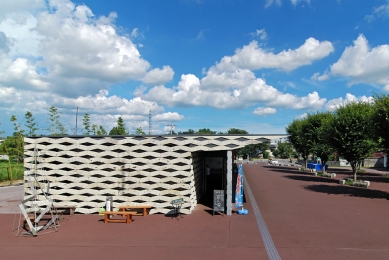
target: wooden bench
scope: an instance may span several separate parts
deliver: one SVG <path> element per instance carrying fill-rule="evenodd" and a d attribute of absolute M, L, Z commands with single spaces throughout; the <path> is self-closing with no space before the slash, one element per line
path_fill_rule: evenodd
<path fill-rule="evenodd" d="M 111 223 L 109 222 L 116 223 L 126 223 L 128 224 L 132 222 L 132 214 L 133 216 L 135 212 L 131 212 L 127 211 L 126 212 L 120 211 L 104 211 L 99 213 L 104 215 L 104 223 Z M 126 218 L 120 219 L 115 218 L 111 218 L 111 214 L 113 216 L 123 216 Z"/>
<path fill-rule="evenodd" d="M 119 211 L 123 212 L 127 212 L 127 210 L 130 210 L 135 211 L 135 214 L 132 215 L 137 216 L 147 216 L 148 214 L 148 209 L 152 208 L 152 206 L 144 205 L 121 205 L 123 206 L 119 206 Z M 139 210 L 142 209 L 142 211 L 136 211 Z"/>

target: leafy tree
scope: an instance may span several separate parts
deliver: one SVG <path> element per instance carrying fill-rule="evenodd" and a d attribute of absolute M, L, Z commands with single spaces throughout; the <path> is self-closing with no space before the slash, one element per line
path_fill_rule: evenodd
<path fill-rule="evenodd" d="M 192 134 L 196 134 L 196 132 L 192 129 L 188 129 L 187 131 L 179 132 L 177 133 L 180 134 L 187 135 Z"/>
<path fill-rule="evenodd" d="M 37 123 L 33 121 L 35 120 L 31 112 L 27 111 L 25 115 L 26 122 L 25 126 L 27 127 L 28 131 L 27 137 L 28 136 L 36 136 L 35 131 L 39 129 L 38 128 L 34 126 L 37 126 Z"/>
<path fill-rule="evenodd" d="M 85 113 L 83 119 L 83 125 L 85 130 L 83 134 L 86 135 L 91 135 L 89 134 L 93 132 L 91 129 L 90 120 L 89 114 L 87 113 Z"/>
<path fill-rule="evenodd" d="M 329 112 L 324 113 L 320 113 L 310 114 L 306 117 L 307 125 L 305 128 L 304 136 L 307 142 L 310 152 L 321 158 L 322 165 L 326 165 L 329 159 L 329 157 L 333 155 L 334 151 L 333 147 L 328 143 L 326 133 L 325 131 L 326 125 L 333 118 L 333 114 Z M 323 172 L 325 172 L 325 167 L 323 167 Z"/>
<path fill-rule="evenodd" d="M 95 135 L 99 135 L 99 136 L 103 135 L 107 135 L 107 133 L 103 126 L 100 126 L 96 124 L 93 124 L 92 127 L 92 133 Z"/>
<path fill-rule="evenodd" d="M 294 149 L 301 155 L 305 163 L 305 167 L 307 167 L 307 162 L 310 151 L 310 147 L 308 141 L 305 137 L 304 133 L 308 130 L 308 121 L 305 119 L 296 119 L 286 127 L 286 132 L 289 136 L 288 137 L 289 142 L 293 145 Z"/>
<path fill-rule="evenodd" d="M 326 126 L 325 130 L 328 141 L 331 146 L 334 147 L 338 154 L 349 162 L 352 168 L 354 176 L 354 181 L 356 181 L 357 176 L 357 172 L 363 159 L 371 154 L 372 152 L 377 146 L 372 135 L 374 131 L 372 122 L 373 108 L 371 104 L 364 102 L 352 102 L 338 108 L 335 112 L 333 117 Z"/>
<path fill-rule="evenodd" d="M 136 129 L 136 131 L 135 135 L 145 135 L 145 132 L 141 129 L 143 128 L 139 127 Z"/>
<path fill-rule="evenodd" d="M 374 106 L 373 104 L 374 111 L 373 116 L 374 128 L 374 132 L 375 138 L 378 142 L 380 148 L 389 156 L 389 95 L 380 94 L 382 95 L 374 94 Z M 389 168 L 389 163 L 387 163 L 387 168 Z"/>
<path fill-rule="evenodd" d="M 117 121 L 117 126 L 112 128 L 110 132 L 109 131 L 109 135 L 128 135 L 128 132 L 126 130 L 126 126 L 123 119 L 120 116 Z"/>
<path fill-rule="evenodd" d="M 280 153 L 281 152 L 277 149 L 276 149 L 272 152 L 274 157 L 277 158 L 279 157 Z"/>
<path fill-rule="evenodd" d="M 237 156 L 245 158 L 247 158 L 247 156 L 254 156 L 258 154 L 259 150 L 263 153 L 269 150 L 270 144 L 270 142 L 264 142 L 262 143 L 246 145 L 245 147 L 238 149 L 237 154 Z"/>
<path fill-rule="evenodd" d="M 9 143 L 5 147 L 17 161 L 18 162 L 22 160 L 24 152 L 24 139 L 23 134 L 24 136 L 24 130 L 21 129 L 16 117 L 17 116 L 12 115 L 10 121 L 14 122 L 14 129 L 15 131 L 13 135 L 12 141 L 8 142 Z"/>
<path fill-rule="evenodd" d="M 24 133 L 24 129 L 23 131 L 20 127 L 20 124 L 19 124 L 15 115 L 12 115 L 10 121 L 13 122 L 14 126 L 15 133 L 17 133 L 21 135 L 25 134 Z"/>
<path fill-rule="evenodd" d="M 216 134 L 216 131 L 213 131 L 208 128 L 202 128 L 204 129 L 199 129 L 197 132 L 197 134 L 207 134 L 212 135 Z"/>
<path fill-rule="evenodd" d="M 287 142 L 282 142 L 284 143 L 278 143 L 278 146 L 276 150 L 274 152 L 273 150 L 273 155 L 276 157 L 285 159 L 290 158 L 293 152 L 293 148 L 291 143 Z"/>
<path fill-rule="evenodd" d="M 227 132 L 227 134 L 249 134 L 246 130 L 234 128 L 230 128 Z"/>
<path fill-rule="evenodd" d="M 62 135 L 66 135 L 68 132 L 67 128 L 60 122 L 60 114 L 61 114 L 56 107 L 52 106 L 51 106 L 48 113 L 49 117 L 48 121 L 49 125 L 48 131 L 54 136 Z"/>

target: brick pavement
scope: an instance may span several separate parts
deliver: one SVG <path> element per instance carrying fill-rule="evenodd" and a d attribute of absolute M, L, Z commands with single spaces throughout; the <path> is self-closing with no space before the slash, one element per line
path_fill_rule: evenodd
<path fill-rule="evenodd" d="M 378 173 L 367 174 L 362 178 L 371 178 L 372 183 L 369 189 L 340 186 L 335 181 L 312 176 L 307 173 L 302 173 L 291 167 L 276 167 L 263 164 L 248 164 L 243 166 L 245 174 L 274 243 L 282 259 L 389 259 L 389 225 L 387 219 L 389 211 L 389 183 Z M 35 237 L 15 237 L 11 232 L 15 214 L 0 214 L 0 245 L 1 259 L 14 259 L 19 258 L 40 259 L 44 257 L 54 257 L 58 259 L 108 259 L 118 257 L 150 259 L 268 259 L 249 200 L 244 206 L 249 210 L 249 215 L 213 216 L 209 208 L 200 204 L 193 213 L 178 220 L 160 215 L 152 215 L 145 217 L 136 217 L 134 222 L 130 224 L 113 223 L 105 224 L 101 221 L 102 217 L 97 215 L 84 215 L 66 216 L 58 232 Z M 339 178 L 350 173 L 339 171 Z"/>

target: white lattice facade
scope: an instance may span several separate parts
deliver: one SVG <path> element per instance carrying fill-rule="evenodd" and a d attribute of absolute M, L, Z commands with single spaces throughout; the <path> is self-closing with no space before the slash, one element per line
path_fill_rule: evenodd
<path fill-rule="evenodd" d="M 204 165 L 203 164 L 202 151 L 234 150 L 249 144 L 268 141 L 267 136 L 249 135 L 240 136 L 230 135 L 217 135 L 195 136 L 187 135 L 183 136 L 89 136 L 25 138 L 25 176 L 27 176 L 33 160 L 33 153 L 35 145 L 39 151 L 40 165 L 44 170 L 51 185 L 51 191 L 57 205 L 76 205 L 76 212 L 89 214 L 97 212 L 99 208 L 105 206 L 106 196 L 114 196 L 114 206 L 125 205 L 149 205 L 153 207 L 150 213 L 168 213 L 171 209 L 171 200 L 183 197 L 185 203 L 182 207 L 182 212 L 189 215 L 196 206 L 202 192 L 203 174 Z M 29 186 L 25 185 L 25 198 L 31 193 Z"/>

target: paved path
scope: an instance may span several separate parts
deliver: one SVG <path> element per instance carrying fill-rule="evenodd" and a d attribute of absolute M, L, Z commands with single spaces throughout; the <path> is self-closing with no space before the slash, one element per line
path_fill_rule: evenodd
<path fill-rule="evenodd" d="M 18 213 L 20 212 L 18 206 L 18 204 L 22 201 L 24 192 L 23 188 L 24 187 L 20 185 L 18 186 L 10 186 L 0 187 L 0 214 L 11 213 Z"/>
<path fill-rule="evenodd" d="M 383 183 L 381 176 L 364 176 L 372 180 L 376 177 L 379 182 L 373 182 L 370 189 L 357 188 L 338 185 L 336 180 L 325 179 L 299 172 L 294 168 L 263 165 L 247 164 L 244 169 L 246 176 L 266 223 L 275 245 L 282 259 L 389 259 L 389 197 L 387 191 L 389 187 L 389 183 Z M 344 170 L 342 174 L 346 175 L 351 174 Z"/>
<path fill-rule="evenodd" d="M 366 174 L 362 178 L 369 178 L 372 182 L 371 188 L 365 189 L 338 185 L 336 180 L 326 179 L 299 172 L 294 167 L 279 167 L 262 164 L 246 164 L 244 168 L 245 175 L 274 245 L 281 259 L 308 259 L 389 259 L 389 182 L 379 174 Z M 108 259 L 120 257 L 146 259 L 269 259 L 256 220 L 249 196 L 246 191 L 246 207 L 249 211 L 249 215 L 213 216 L 210 208 L 199 205 L 193 213 L 178 220 L 160 215 L 152 215 L 145 217 L 136 217 L 134 222 L 130 224 L 113 223 L 104 224 L 100 215 L 84 215 L 66 216 L 58 232 L 35 237 L 16 237 L 11 233 L 16 214 L 0 214 L 0 250 L 2 259 L 38 259 L 49 256 L 58 259 Z M 350 173 L 344 170 L 338 172 L 339 178 Z M 11 196 L 2 200 L 7 202 L 16 199 Z M 5 188 L 0 188 L 0 199 L 3 194 Z"/>

